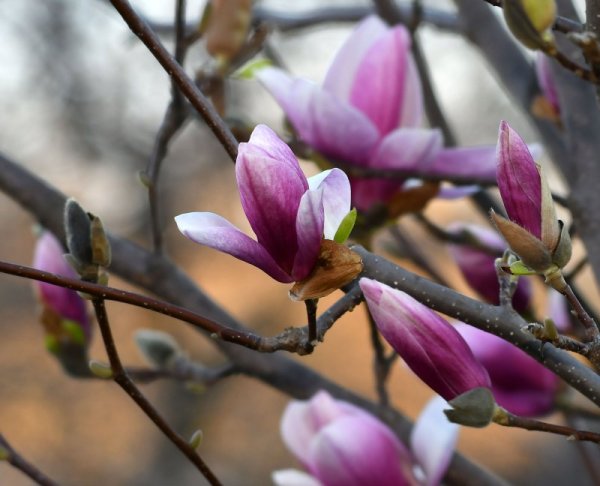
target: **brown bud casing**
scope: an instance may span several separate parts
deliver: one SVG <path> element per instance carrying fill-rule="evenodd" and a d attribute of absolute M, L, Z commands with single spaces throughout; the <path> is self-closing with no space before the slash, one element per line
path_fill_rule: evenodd
<path fill-rule="evenodd" d="M 249 0 L 212 0 L 212 6 L 208 22 L 206 33 L 206 44 L 207 50 L 212 56 L 228 60 L 232 58 L 238 53 L 246 38 L 251 19 L 251 8 L 252 2 Z"/>
<path fill-rule="evenodd" d="M 304 279 L 295 283 L 289 293 L 290 298 L 297 301 L 320 298 L 329 294 L 350 282 L 359 275 L 363 268 L 362 260 L 359 255 L 345 246 L 330 240 L 322 240 L 319 257 L 315 266 L 309 275 Z"/>

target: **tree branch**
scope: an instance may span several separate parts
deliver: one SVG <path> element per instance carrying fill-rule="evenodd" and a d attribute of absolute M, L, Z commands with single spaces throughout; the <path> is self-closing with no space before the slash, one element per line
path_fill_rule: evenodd
<path fill-rule="evenodd" d="M 14 467 L 19 470 L 27 476 L 33 481 L 41 486 L 59 486 L 58 483 L 51 479 L 34 465 L 28 461 L 15 450 L 1 433 L 0 435 L 0 460 L 5 460 Z"/>

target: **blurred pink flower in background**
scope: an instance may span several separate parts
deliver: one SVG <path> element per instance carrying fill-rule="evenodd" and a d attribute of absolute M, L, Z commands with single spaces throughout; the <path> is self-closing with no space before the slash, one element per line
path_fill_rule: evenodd
<path fill-rule="evenodd" d="M 367 484 L 375 486 L 424 484 L 431 485 L 439 484 L 451 459 L 459 428 L 447 420 L 442 411 L 446 403 L 438 397 L 429 402 L 415 424 L 411 437 L 412 455 L 390 429 L 376 418 L 363 410 L 349 403 L 334 399 L 326 392 L 321 391 L 307 401 L 293 401 L 287 407 L 282 418 L 281 429 L 283 440 L 292 453 L 299 459 L 308 472 L 288 469 L 273 472 L 273 480 L 279 486 L 361 486 Z"/>
<path fill-rule="evenodd" d="M 403 26 L 388 27 L 377 17 L 371 16 L 360 23 L 337 54 L 327 73 L 322 88 L 305 79 L 293 78 L 280 69 L 270 68 L 259 71 L 258 78 L 270 92 L 281 106 L 301 140 L 335 162 L 336 160 L 359 167 L 406 170 L 443 178 L 462 175 L 494 182 L 495 176 L 494 147 L 443 148 L 442 133 L 437 129 L 420 129 L 423 115 L 423 105 L 420 81 L 410 50 L 410 35 Z M 404 179 L 364 178 L 352 177 L 352 202 L 360 211 L 367 211 L 376 203 L 384 204 L 404 186 Z"/>

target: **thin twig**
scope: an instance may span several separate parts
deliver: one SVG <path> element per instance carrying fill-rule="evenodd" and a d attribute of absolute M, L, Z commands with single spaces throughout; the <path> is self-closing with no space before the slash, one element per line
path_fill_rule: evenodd
<path fill-rule="evenodd" d="M 282 350 L 296 353 L 303 355 L 310 353 L 313 347 L 308 340 L 308 327 L 290 328 L 275 336 L 264 337 L 245 330 L 235 329 L 221 324 L 189 310 L 185 308 L 146 296 L 123 290 L 53 274 L 22 265 L 17 265 L 6 262 L 0 261 L 0 273 L 4 273 L 49 283 L 99 297 L 105 300 L 120 302 L 154 311 L 188 323 L 208 333 L 213 338 L 240 345 L 246 348 L 264 353 L 271 353 Z M 325 334 L 340 316 L 353 309 L 362 299 L 360 291 L 357 286 L 351 290 L 317 320 L 317 340 L 322 341 Z"/>
<path fill-rule="evenodd" d="M 36 483 L 42 486 L 59 486 L 59 484 L 50 478 L 44 473 L 18 453 L 10 444 L 2 434 L 0 434 L 0 453 L 1 459 L 6 461 L 27 476 Z"/>
<path fill-rule="evenodd" d="M 195 450 L 187 441 L 180 437 L 160 415 L 128 376 L 121 362 L 112 334 L 104 302 L 102 298 L 94 298 L 92 301 L 111 368 L 114 381 L 121 387 L 163 433 L 198 469 L 211 485 L 220 485 L 221 483 Z"/>
<path fill-rule="evenodd" d="M 151 225 L 153 244 L 155 252 L 161 253 L 163 249 L 160 219 L 158 181 L 160 170 L 167 153 L 169 144 L 173 137 L 177 134 L 188 118 L 189 113 L 183 97 L 173 77 L 171 89 L 172 96 L 156 136 L 152 153 L 145 171 L 144 181 L 148 189 Z M 184 59 L 189 45 L 186 41 L 185 32 L 185 22 L 186 0 L 177 0 L 175 10 L 175 38 L 174 59 L 179 65 L 183 66 Z"/>
<path fill-rule="evenodd" d="M 317 312 L 317 307 L 318 299 L 306 299 L 305 304 L 307 313 L 308 329 L 308 335 L 307 339 L 308 341 L 308 345 L 312 346 L 316 345 L 318 332 L 317 331 L 317 320 L 316 316 Z"/>
<path fill-rule="evenodd" d="M 565 288 L 561 292 L 567 299 L 573 309 L 578 320 L 586 328 L 586 336 L 589 341 L 599 340 L 600 336 L 600 331 L 597 324 L 585 309 L 573 291 L 570 285 L 567 284 Z"/>
<path fill-rule="evenodd" d="M 371 343 L 374 351 L 373 368 L 375 380 L 375 386 L 380 405 L 385 408 L 389 407 L 389 395 L 386 386 L 386 382 L 393 362 L 386 357 L 385 350 L 381 337 L 376 324 L 370 312 L 367 307 L 368 320 L 370 331 Z"/>
<path fill-rule="evenodd" d="M 181 91 L 201 116 L 220 142 L 232 160 L 236 161 L 238 142 L 226 124 L 215 110 L 210 102 L 198 88 L 182 67 L 167 50 L 150 27 L 135 11 L 127 0 L 109 0 L 125 21 L 133 33 L 143 42 L 169 75 L 170 75 Z"/>
<path fill-rule="evenodd" d="M 553 424 L 514 415 L 509 412 L 502 410 L 501 416 L 494 418 L 494 423 L 508 427 L 514 427 L 532 431 L 541 431 L 565 436 L 570 440 L 586 441 L 600 443 L 600 434 L 594 432 L 577 430 L 571 427 Z"/>

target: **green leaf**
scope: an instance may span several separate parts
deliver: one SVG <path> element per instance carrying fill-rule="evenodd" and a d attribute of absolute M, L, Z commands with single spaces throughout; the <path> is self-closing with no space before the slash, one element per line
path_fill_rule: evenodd
<path fill-rule="evenodd" d="M 348 238 L 353 229 L 356 222 L 357 216 L 357 211 L 354 207 L 343 219 L 338 228 L 334 237 L 334 241 L 341 244 L 345 242 Z"/>
<path fill-rule="evenodd" d="M 234 78 L 243 79 L 253 79 L 258 71 L 263 69 L 272 65 L 272 63 L 269 59 L 263 58 L 252 60 L 246 63 L 237 70 L 235 72 L 233 75 Z"/>
<path fill-rule="evenodd" d="M 530 268 L 525 265 L 521 260 L 517 260 L 509 266 L 511 275 L 532 275 L 536 274 L 536 272 Z"/>

